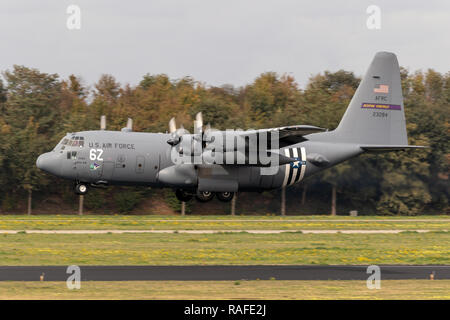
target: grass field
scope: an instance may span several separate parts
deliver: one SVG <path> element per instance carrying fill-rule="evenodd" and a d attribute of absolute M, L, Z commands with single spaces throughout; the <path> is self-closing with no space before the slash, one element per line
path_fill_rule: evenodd
<path fill-rule="evenodd" d="M 83 265 L 206 265 L 223 264 L 227 265 L 284 264 L 450 264 L 450 232 L 439 232 L 419 233 L 406 231 L 398 234 L 310 234 L 294 233 L 268 234 L 233 233 L 197 234 L 172 233 L 168 234 L 139 234 L 135 233 L 115 234 L 97 234 L 91 235 L 81 234 L 0 234 L 0 265 L 68 265 L 72 264 Z"/>
<path fill-rule="evenodd" d="M 326 229 L 349 230 L 359 229 L 382 230 L 386 229 L 407 230 L 425 229 L 430 230 L 450 230 L 450 216 L 389 217 L 363 216 L 357 217 L 339 216 L 335 217 L 325 216 L 288 216 L 284 217 L 276 216 L 178 216 L 125 216 L 121 215 L 113 216 L 62 216 L 54 215 L 50 216 L 2 215 L 0 219 L 0 229 L 5 230 L 106 230 L 110 229 L 157 230 L 265 230 L 321 230 Z"/>
<path fill-rule="evenodd" d="M 381 289 L 368 289 L 365 281 L 288 281 L 268 280 L 266 281 L 149 281 L 129 282 L 82 282 L 80 290 L 68 290 L 64 282 L 0 282 L 0 299 L 159 299 L 163 300 L 174 299 L 186 299 L 190 300 L 203 299 L 207 300 L 216 299 L 310 299 L 450 299 L 450 280 L 381 280 Z"/>

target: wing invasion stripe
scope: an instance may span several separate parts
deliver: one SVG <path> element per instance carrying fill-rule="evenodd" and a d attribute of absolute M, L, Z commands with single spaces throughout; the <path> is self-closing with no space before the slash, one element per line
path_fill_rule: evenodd
<path fill-rule="evenodd" d="M 290 165 L 289 163 L 285 165 L 285 177 L 282 185 L 283 187 L 286 186 L 286 185 L 288 181 L 289 173 L 290 169 Z M 289 157 L 289 152 L 287 148 L 284 151 L 286 156 Z"/>
<path fill-rule="evenodd" d="M 289 172 L 288 185 L 292 184 L 293 171 L 294 171 L 292 164 L 291 162 L 289 165 Z M 289 149 L 289 157 L 293 157 L 293 150 L 291 149 Z"/>

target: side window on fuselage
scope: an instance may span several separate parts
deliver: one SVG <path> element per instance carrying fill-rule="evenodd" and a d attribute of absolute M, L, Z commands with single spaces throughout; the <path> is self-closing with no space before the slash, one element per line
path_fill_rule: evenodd
<path fill-rule="evenodd" d="M 77 158 L 77 152 L 75 151 L 68 151 L 67 154 L 67 159 L 71 159 L 76 160 Z"/>

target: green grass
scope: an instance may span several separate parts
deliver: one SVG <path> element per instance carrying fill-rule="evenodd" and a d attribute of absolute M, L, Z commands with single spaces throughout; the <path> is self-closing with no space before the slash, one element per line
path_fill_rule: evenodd
<path fill-rule="evenodd" d="M 0 234 L 0 265 L 187 265 L 207 265 L 224 264 L 228 265 L 283 264 L 450 264 L 450 232 L 439 232 L 421 233 L 405 232 L 398 234 L 310 234 L 292 233 L 270 234 L 231 233 L 201 234 L 138 234 L 134 233 L 114 234 Z"/>
<path fill-rule="evenodd" d="M 153 281 L 131 282 L 82 282 L 80 290 L 68 290 L 64 282 L 0 282 L 0 299 L 161 299 L 165 300 L 178 299 L 190 299 L 195 300 L 202 299 L 277 299 L 281 300 L 292 299 L 450 299 L 450 280 L 381 280 L 381 289 L 377 290 L 367 289 L 365 281 L 288 281 L 269 280 L 265 281 L 239 281 L 239 286 L 233 281 Z"/>
<path fill-rule="evenodd" d="M 421 229 L 434 230 L 450 230 L 450 216 L 388 217 L 377 217 L 373 216 L 359 217 L 340 216 L 336 217 L 324 216 L 289 216 L 285 217 L 275 216 L 178 216 L 126 216 L 122 215 L 108 216 L 61 216 L 57 215 L 49 216 L 34 216 L 18 215 L 10 216 L 2 215 L 0 219 L 0 230 L 76 230 L 127 229 L 140 230 L 144 229 L 151 230 L 243 230 L 268 229 L 273 230 L 312 230 L 335 229 L 340 230 L 363 229 L 388 229 L 411 230 Z"/>

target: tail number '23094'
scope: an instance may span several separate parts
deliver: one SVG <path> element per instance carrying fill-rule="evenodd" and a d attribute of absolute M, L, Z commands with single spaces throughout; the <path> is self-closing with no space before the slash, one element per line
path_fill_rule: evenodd
<path fill-rule="evenodd" d="M 102 154 L 103 154 L 103 150 L 101 149 L 90 149 L 90 151 L 89 156 L 90 160 L 94 160 L 103 161 Z"/>

